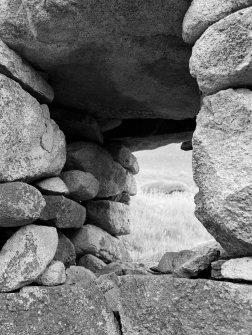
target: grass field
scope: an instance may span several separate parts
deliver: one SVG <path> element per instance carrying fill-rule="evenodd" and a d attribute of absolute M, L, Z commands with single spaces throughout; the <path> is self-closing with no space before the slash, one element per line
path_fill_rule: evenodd
<path fill-rule="evenodd" d="M 130 238 L 132 247 L 131 254 L 134 261 L 143 262 L 158 262 L 162 256 L 167 251 L 176 251 L 191 248 L 201 242 L 206 241 L 212 238 L 194 215 L 194 195 L 197 190 L 192 178 L 191 159 L 191 153 L 185 153 L 181 151 L 177 145 L 172 145 L 165 148 L 161 148 L 156 151 L 137 154 L 140 165 L 141 171 L 137 177 L 137 181 L 139 190 L 138 195 L 132 198 L 131 206 L 132 216 L 132 231 Z M 185 182 L 190 187 L 190 192 L 178 193 L 174 193 L 170 195 L 165 195 L 160 193 L 144 194 L 141 191 L 141 186 L 150 181 L 161 181 L 164 180 L 177 180 Z"/>

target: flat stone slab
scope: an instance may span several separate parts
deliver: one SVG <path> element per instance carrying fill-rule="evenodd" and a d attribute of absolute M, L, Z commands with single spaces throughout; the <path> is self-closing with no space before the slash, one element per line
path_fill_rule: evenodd
<path fill-rule="evenodd" d="M 96 287 L 89 287 L 88 290 L 75 286 L 63 286 L 48 288 L 44 288 L 32 286 L 22 289 L 19 293 L 1 294 L 0 305 L 0 334 L 9 335 L 91 335 L 120 335 L 113 314 L 108 308 L 105 299 Z"/>
<path fill-rule="evenodd" d="M 252 323 L 252 286 L 244 284 L 236 284 L 228 282 L 221 282 L 205 280 L 175 279 L 168 275 L 161 276 L 124 276 L 119 278 L 119 309 L 123 335 L 199 335 L 251 335 Z"/>

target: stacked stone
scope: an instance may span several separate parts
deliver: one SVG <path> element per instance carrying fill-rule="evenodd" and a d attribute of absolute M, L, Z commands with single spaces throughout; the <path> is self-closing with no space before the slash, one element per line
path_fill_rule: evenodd
<path fill-rule="evenodd" d="M 229 254 L 229 258 L 236 257 L 243 257 L 240 261 L 227 262 L 222 260 L 213 265 L 213 276 L 220 276 L 232 279 L 238 278 L 237 272 L 242 272 L 241 267 L 252 262 L 252 171 L 251 167 L 252 155 L 252 128 L 251 124 L 252 114 L 252 58 L 251 54 L 252 36 L 252 0 L 228 1 L 222 1 L 214 0 L 206 2 L 194 0 L 184 19 L 183 30 L 183 36 L 185 41 L 194 45 L 190 62 L 190 72 L 196 78 L 203 97 L 201 110 L 197 118 L 197 125 L 193 140 L 193 160 L 194 178 L 200 191 L 196 196 L 196 215 L 206 228 Z M 234 272 L 233 278 L 228 271 L 232 268 Z M 249 256 L 250 262 L 247 258 L 243 256 Z"/>
<path fill-rule="evenodd" d="M 80 124 L 70 124 L 67 131 L 73 132 L 79 141 L 66 145 L 65 136 L 51 116 L 47 104 L 52 102 L 54 94 L 44 75 L 35 69 L 0 40 L 0 143 L 1 147 L 0 164 L 0 227 L 1 233 L 0 244 L 0 292 L 10 292 L 32 283 L 43 285 L 59 285 L 66 281 L 66 268 L 77 263 L 95 270 L 96 266 L 100 268 L 113 261 L 129 261 L 130 257 L 124 242 L 119 236 L 130 234 L 130 212 L 128 207 L 130 196 L 136 194 L 136 186 L 133 175 L 139 172 L 136 159 L 128 149 L 119 143 L 111 143 L 104 146 L 102 134 L 97 122 L 92 118 L 85 116 Z M 59 123 L 61 128 L 66 131 L 66 125 Z M 58 118 L 55 110 L 52 114 Z"/>

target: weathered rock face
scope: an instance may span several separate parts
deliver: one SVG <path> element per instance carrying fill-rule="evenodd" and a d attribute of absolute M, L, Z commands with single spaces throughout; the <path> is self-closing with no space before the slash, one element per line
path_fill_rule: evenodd
<path fill-rule="evenodd" d="M 0 184 L 0 227 L 15 227 L 25 225 L 33 222 L 37 220 L 46 204 L 44 199 L 40 192 L 33 187 L 27 184 L 20 182 L 14 182 L 10 183 Z"/>
<path fill-rule="evenodd" d="M 192 56 L 190 60 L 190 66 L 191 74 L 196 77 L 201 91 L 205 94 L 212 94 L 229 87 L 242 87 L 251 86 L 252 82 L 252 59 L 251 52 L 252 36 L 251 38 L 252 23 L 251 19 L 252 13 L 252 7 L 249 7 L 226 17 L 208 28 L 206 32 L 202 36 L 196 43 L 193 49 Z"/>
<path fill-rule="evenodd" d="M 225 282 L 198 280 L 177 279 L 167 276 L 125 276 L 120 277 L 119 304 L 119 311 L 122 327 L 122 333 L 125 335 L 138 334 L 150 335 L 157 334 L 167 334 L 176 335 L 180 334 L 201 335 L 250 335 L 252 324 L 251 320 L 252 308 L 252 287 L 248 285 L 242 285 Z"/>
<path fill-rule="evenodd" d="M 76 253 L 79 257 L 85 254 L 91 254 L 107 262 L 117 261 L 119 260 L 126 261 L 130 261 L 130 256 L 123 243 L 118 239 L 112 236 L 102 229 L 89 224 L 84 226 L 78 230 L 72 232 L 68 235 L 75 247 Z"/>
<path fill-rule="evenodd" d="M 226 279 L 233 280 L 241 282 L 244 281 L 248 282 L 252 282 L 252 257 L 242 257 L 244 258 L 239 258 L 227 260 L 220 260 L 212 264 L 212 271 L 211 273 L 213 278 L 222 279 Z"/>
<path fill-rule="evenodd" d="M 97 226 L 103 229 L 113 235 L 126 235 L 130 233 L 131 215 L 129 206 L 118 202 L 103 200 L 98 201 L 92 201 L 88 202 L 86 206 L 87 212 L 87 223 Z"/>
<path fill-rule="evenodd" d="M 69 145 L 67 151 L 67 160 L 65 170 L 79 170 L 93 174 L 100 183 L 99 187 L 99 191 L 96 197 L 107 197 L 121 193 L 124 189 L 124 187 L 126 180 L 126 172 L 124 168 L 118 163 L 114 162 L 111 155 L 105 150 L 101 147 L 93 143 L 85 142 L 76 142 Z"/>
<path fill-rule="evenodd" d="M 252 244 L 251 240 L 252 232 L 251 222 L 252 218 L 252 191 L 251 152 L 252 130 L 251 124 L 252 106 L 252 91 L 245 89 L 239 89 L 237 90 L 229 89 L 208 97 L 203 100 L 203 106 L 197 119 L 197 127 L 194 134 L 193 145 L 194 149 L 193 154 L 194 178 L 200 190 L 196 197 L 196 215 L 206 228 L 215 238 L 230 254 L 241 255 L 252 255 Z"/>
<path fill-rule="evenodd" d="M 3 75 L 0 75 L 0 93 L 1 97 L 0 106 L 1 113 L 0 134 L 1 132 L 0 141 L 1 152 L 0 159 L 0 182 L 19 180 L 24 180 L 29 181 L 40 178 L 59 174 L 65 162 L 66 156 L 65 141 L 64 136 L 54 121 L 50 119 L 49 111 L 47 105 L 40 105 L 35 98 L 23 90 L 19 84 Z"/>
<path fill-rule="evenodd" d="M 66 283 L 68 285 L 73 285 L 75 284 L 83 288 L 88 288 L 90 285 L 95 283 L 96 278 L 95 274 L 88 269 L 85 268 L 81 266 L 71 266 L 66 270 L 66 274 L 67 278 Z"/>
<path fill-rule="evenodd" d="M 38 278 L 45 270 L 47 266 L 52 260 L 56 252 L 58 241 L 58 237 L 56 229 L 52 227 L 48 227 L 33 225 L 29 225 L 19 229 L 6 243 L 1 250 L 0 255 L 0 292 L 9 292 L 29 284 Z"/>
<path fill-rule="evenodd" d="M 45 286 L 54 286 L 59 285 L 65 283 L 66 279 L 65 267 L 63 263 L 59 261 L 52 261 L 48 266 L 44 272 L 36 279 L 35 283 Z"/>
<path fill-rule="evenodd" d="M 2 312 L 0 316 L 0 333 L 7 335 L 52 335 L 74 335 L 78 334 L 87 335 L 119 335 L 120 333 L 112 312 L 110 311 L 102 294 L 95 286 L 86 290 L 82 288 L 74 286 L 63 286 L 52 288 L 28 287 L 23 289 L 18 293 L 1 295 L 0 308 Z"/>
<path fill-rule="evenodd" d="M 68 188 L 70 193 L 69 197 L 77 201 L 82 201 L 89 200 L 93 198 L 95 198 L 99 191 L 99 183 L 97 179 L 90 173 L 76 170 L 70 170 L 72 171 L 67 171 L 62 173 L 61 176 L 62 180 L 64 181 Z"/>
<path fill-rule="evenodd" d="M 21 3 L 16 0 L 2 0 L 0 8 L 0 35 L 4 41 L 26 59 L 51 75 L 52 83 L 56 93 L 56 102 L 62 105 L 89 111 L 100 118 L 134 118 L 159 117 L 181 119 L 194 116 L 198 112 L 199 101 L 197 88 L 188 71 L 188 60 L 190 56 L 190 49 L 185 46 L 181 37 L 182 21 L 189 4 L 187 0 L 154 1 L 138 0 L 137 2 L 123 1 L 122 2 L 101 0 L 52 2 L 48 3 L 37 0 Z"/>
<path fill-rule="evenodd" d="M 183 25 L 183 38 L 185 42 L 193 44 L 203 33 L 207 28 L 213 24 L 221 19 L 226 17 L 234 12 L 246 7 L 252 6 L 252 0 L 227 0 L 223 1 L 217 0 L 208 0 L 207 2 L 203 0 L 193 0 L 184 18 Z"/>
<path fill-rule="evenodd" d="M 86 210 L 83 206 L 72 200 L 68 199 L 63 196 L 43 196 L 46 202 L 46 206 L 42 211 L 40 217 L 40 221 L 49 223 L 61 229 L 74 228 L 78 228 L 82 227 L 85 221 L 86 217 Z"/>
<path fill-rule="evenodd" d="M 4 42 L 0 40 L 0 54 L 1 58 L 0 63 L 0 72 L 18 82 L 22 87 L 41 102 L 46 103 L 52 102 L 54 96 L 54 92 L 50 86 L 42 76 L 27 63 L 23 59 L 7 46 Z"/>

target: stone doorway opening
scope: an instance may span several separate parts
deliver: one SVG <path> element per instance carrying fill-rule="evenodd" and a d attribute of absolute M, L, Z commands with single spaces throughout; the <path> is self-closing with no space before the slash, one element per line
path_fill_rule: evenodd
<path fill-rule="evenodd" d="M 166 252 L 175 252 L 195 247 L 198 244 L 212 239 L 212 237 L 194 215 L 195 206 L 194 201 L 194 197 L 198 190 L 193 180 L 192 163 L 192 151 L 187 151 L 181 150 L 181 144 L 171 144 L 153 150 L 149 150 L 134 152 L 139 164 L 140 170 L 139 174 L 135 176 L 138 190 L 137 195 L 131 198 L 132 225 L 132 229 L 130 237 L 131 245 L 131 254 L 133 261 L 154 264 L 159 261 Z"/>

